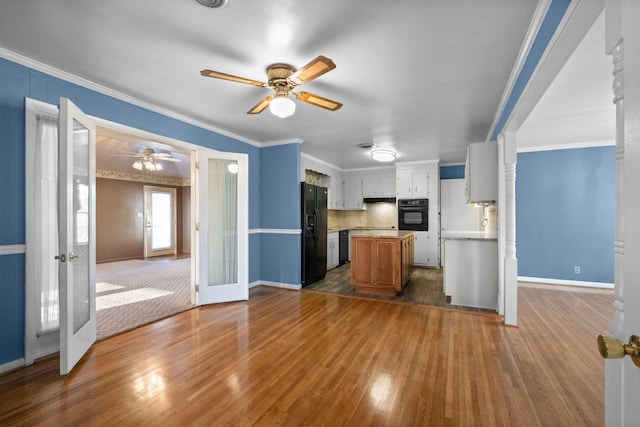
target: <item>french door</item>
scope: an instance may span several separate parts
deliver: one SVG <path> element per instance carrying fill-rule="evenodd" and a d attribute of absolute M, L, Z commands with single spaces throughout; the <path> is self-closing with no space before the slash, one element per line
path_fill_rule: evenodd
<path fill-rule="evenodd" d="M 248 156 L 244 154 L 221 152 L 203 149 L 193 153 L 192 170 L 192 190 L 196 193 L 192 199 L 195 205 L 192 210 L 195 214 L 194 224 L 196 229 L 192 252 L 197 255 L 192 260 L 195 273 L 195 287 L 192 292 L 193 302 L 198 305 L 248 299 Z"/>
<path fill-rule="evenodd" d="M 82 111 L 66 98 L 60 98 L 59 132 L 59 251 L 56 257 L 59 261 L 60 321 L 60 375 L 68 374 L 75 365 L 96 340 L 95 267 L 95 124 Z"/>
<path fill-rule="evenodd" d="M 159 187 L 144 185 L 144 213 L 145 225 L 144 244 L 145 258 L 164 255 L 172 255 L 176 253 L 177 246 L 176 241 L 176 188 Z"/>

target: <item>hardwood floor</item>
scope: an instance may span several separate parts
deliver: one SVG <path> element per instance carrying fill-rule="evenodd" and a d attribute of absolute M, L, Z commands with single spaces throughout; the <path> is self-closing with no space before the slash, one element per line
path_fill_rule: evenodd
<path fill-rule="evenodd" d="M 595 336 L 606 331 L 613 312 L 613 292 L 572 292 L 546 288 L 520 287 L 519 292 L 519 328 L 503 327 L 498 316 L 318 292 L 292 291 L 261 286 L 251 289 L 249 301 L 201 307 L 96 343 L 70 375 L 59 377 L 57 356 L 0 376 L 0 425 L 217 425 L 363 426 L 372 425 L 433 426 L 497 425 L 538 426 L 582 426 L 603 425 L 603 387 L 604 365 L 595 345 Z"/>

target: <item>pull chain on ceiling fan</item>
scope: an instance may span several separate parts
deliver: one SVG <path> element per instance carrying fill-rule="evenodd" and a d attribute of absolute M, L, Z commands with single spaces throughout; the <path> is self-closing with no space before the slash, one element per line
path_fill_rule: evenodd
<path fill-rule="evenodd" d="M 263 88 L 270 88 L 274 90 L 274 94 L 265 97 L 250 109 L 246 114 L 260 114 L 268 105 L 272 113 L 280 117 L 286 117 L 292 115 L 295 110 L 295 103 L 288 97 L 290 92 L 297 100 L 332 111 L 340 109 L 344 105 L 336 101 L 307 92 L 294 92 L 293 89 L 311 81 L 332 70 L 337 67 L 332 60 L 320 55 L 298 70 L 289 64 L 275 63 L 266 68 L 268 83 L 258 81 L 207 69 L 201 71 L 201 76 L 216 78 L 255 86 Z"/>

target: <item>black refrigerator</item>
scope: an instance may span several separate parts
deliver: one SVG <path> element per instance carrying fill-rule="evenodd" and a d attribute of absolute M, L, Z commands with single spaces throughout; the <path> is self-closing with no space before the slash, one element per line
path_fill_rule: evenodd
<path fill-rule="evenodd" d="M 324 278 L 327 270 L 327 188 L 305 183 L 302 183 L 301 193 L 302 209 L 302 257 L 301 280 L 302 288 Z"/>

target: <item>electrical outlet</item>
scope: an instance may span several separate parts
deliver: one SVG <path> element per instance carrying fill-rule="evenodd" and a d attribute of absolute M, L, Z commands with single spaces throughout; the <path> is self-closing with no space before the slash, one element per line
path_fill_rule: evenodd
<path fill-rule="evenodd" d="M 574 274 L 580 274 L 581 270 L 580 266 L 574 266 Z"/>

